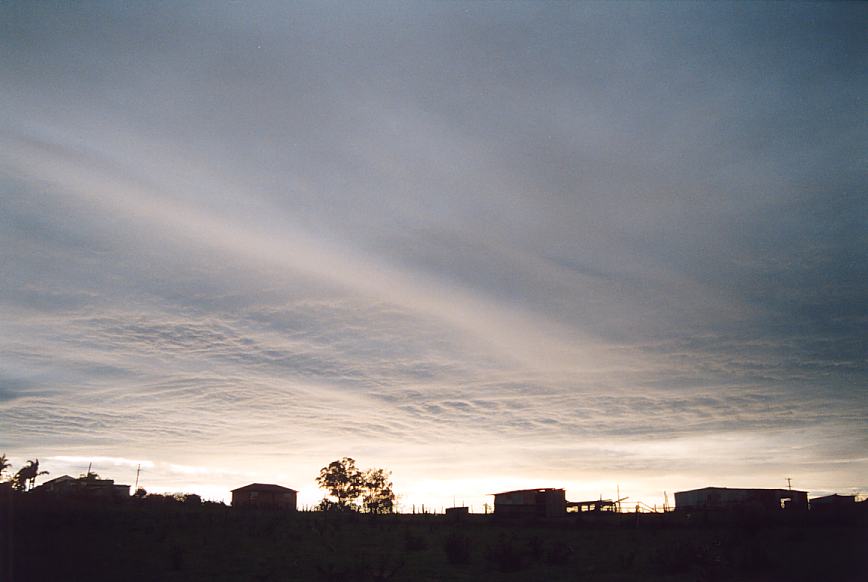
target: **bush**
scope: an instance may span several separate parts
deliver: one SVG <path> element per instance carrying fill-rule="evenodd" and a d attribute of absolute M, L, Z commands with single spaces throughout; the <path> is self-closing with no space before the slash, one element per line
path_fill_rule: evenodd
<path fill-rule="evenodd" d="M 505 573 L 518 571 L 524 568 L 527 560 L 525 555 L 516 547 L 511 538 L 500 538 L 494 545 L 489 547 L 486 552 L 486 559 L 497 571 Z"/>
<path fill-rule="evenodd" d="M 573 548 L 561 541 L 554 541 L 547 549 L 545 553 L 545 562 L 551 565 L 563 565 L 567 563 L 574 552 Z"/>
<path fill-rule="evenodd" d="M 471 555 L 471 546 L 470 539 L 465 535 L 459 532 L 452 532 L 447 537 L 444 543 L 444 549 L 449 563 L 455 565 L 469 564 Z"/>
<path fill-rule="evenodd" d="M 426 538 L 407 530 L 404 534 L 404 546 L 407 551 L 422 551 L 428 549 L 428 542 Z"/>
<path fill-rule="evenodd" d="M 658 573 L 672 575 L 686 573 L 696 564 L 696 548 L 691 544 L 674 544 L 664 546 L 652 555 L 651 560 L 652 569 Z"/>

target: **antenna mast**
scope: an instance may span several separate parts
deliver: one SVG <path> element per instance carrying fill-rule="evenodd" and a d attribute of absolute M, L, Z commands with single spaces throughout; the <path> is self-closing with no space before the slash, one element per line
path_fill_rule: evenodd
<path fill-rule="evenodd" d="M 134 489 L 134 493 L 138 491 L 138 485 L 140 472 L 141 466 L 142 465 L 138 464 L 137 469 L 135 483 Z"/>

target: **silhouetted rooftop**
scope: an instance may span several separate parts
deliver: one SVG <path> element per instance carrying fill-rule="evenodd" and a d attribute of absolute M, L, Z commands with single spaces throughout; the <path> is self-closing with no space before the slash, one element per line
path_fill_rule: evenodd
<path fill-rule="evenodd" d="M 676 494 L 689 493 L 708 491 L 742 491 L 765 492 L 782 492 L 803 493 L 807 495 L 807 492 L 799 490 L 782 488 L 745 488 L 715 487 L 714 486 L 675 492 Z"/>
<path fill-rule="evenodd" d="M 255 491 L 279 493 L 298 492 L 296 490 L 273 484 L 253 483 L 242 487 L 231 490 L 232 492 L 245 491 Z"/>
<path fill-rule="evenodd" d="M 517 490 L 501 492 L 497 493 L 493 493 L 490 495 L 500 495 L 520 493 L 543 492 L 564 491 L 560 488 L 533 488 L 531 489 Z"/>

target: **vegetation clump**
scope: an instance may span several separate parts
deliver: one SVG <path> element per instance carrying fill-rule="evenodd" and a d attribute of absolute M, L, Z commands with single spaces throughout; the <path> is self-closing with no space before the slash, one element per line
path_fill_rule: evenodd
<path fill-rule="evenodd" d="M 318 504 L 317 509 L 324 511 L 363 512 L 371 514 L 389 514 L 394 512 L 396 499 L 389 473 L 382 469 L 360 470 L 353 458 L 345 457 L 322 468 L 316 480 L 317 484 L 328 492 L 327 496 Z"/>

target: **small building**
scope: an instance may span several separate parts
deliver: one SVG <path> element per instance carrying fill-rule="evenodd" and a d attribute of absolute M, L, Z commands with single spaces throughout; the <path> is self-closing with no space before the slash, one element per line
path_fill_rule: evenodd
<path fill-rule="evenodd" d="M 511 491 L 494 494 L 494 515 L 501 517 L 560 517 L 566 514 L 566 507 L 565 490 L 556 488 L 541 488 L 539 489 L 531 489 Z"/>
<path fill-rule="evenodd" d="M 807 492 L 787 489 L 750 489 L 711 487 L 679 492 L 675 492 L 675 511 L 729 510 L 774 511 L 786 510 L 791 511 L 807 510 L 808 506 Z"/>
<path fill-rule="evenodd" d="M 457 507 L 450 507 L 445 509 L 445 514 L 449 521 L 462 521 L 466 519 L 469 515 L 469 507 L 463 506 L 459 506 Z"/>
<path fill-rule="evenodd" d="M 812 511 L 846 510 L 856 508 L 856 495 L 843 495 L 834 494 L 815 498 L 810 500 L 810 507 Z"/>
<path fill-rule="evenodd" d="M 68 475 L 63 475 L 44 482 L 35 489 L 37 489 L 42 492 L 53 493 L 63 493 L 69 491 L 76 479 Z"/>
<path fill-rule="evenodd" d="M 619 502 L 606 499 L 571 502 L 566 502 L 566 511 L 570 513 L 577 512 L 617 512 L 619 509 Z"/>
<path fill-rule="evenodd" d="M 289 488 L 274 484 L 254 483 L 232 490 L 232 507 L 282 510 L 297 511 L 297 491 Z"/>
<path fill-rule="evenodd" d="M 77 478 L 67 475 L 63 475 L 45 482 L 33 490 L 43 493 L 108 498 L 126 498 L 130 496 L 130 486 L 117 484 L 111 479 L 101 479 L 92 473 Z"/>

